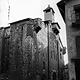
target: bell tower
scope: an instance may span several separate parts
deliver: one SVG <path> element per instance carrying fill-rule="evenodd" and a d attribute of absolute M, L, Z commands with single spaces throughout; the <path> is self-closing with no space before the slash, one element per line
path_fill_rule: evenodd
<path fill-rule="evenodd" d="M 55 13 L 52 7 L 51 8 L 49 4 L 48 6 L 44 11 L 43 9 L 44 15 L 44 19 L 45 21 L 49 20 L 53 22 L 54 22 L 54 13 Z"/>

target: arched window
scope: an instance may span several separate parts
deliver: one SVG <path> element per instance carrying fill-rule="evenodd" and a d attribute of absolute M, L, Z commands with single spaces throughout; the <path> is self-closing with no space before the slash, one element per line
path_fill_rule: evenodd
<path fill-rule="evenodd" d="M 54 70 L 53 75 L 53 80 L 57 80 L 56 77 L 56 72 Z"/>

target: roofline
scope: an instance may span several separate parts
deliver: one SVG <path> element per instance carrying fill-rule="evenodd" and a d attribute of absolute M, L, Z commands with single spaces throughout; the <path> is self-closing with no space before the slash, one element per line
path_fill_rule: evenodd
<path fill-rule="evenodd" d="M 0 31 L 2 29 L 6 29 L 11 27 L 9 26 L 5 27 L 0 27 Z"/>
<path fill-rule="evenodd" d="M 43 12 L 48 10 L 48 9 L 44 9 Z M 52 9 L 51 6 L 49 9 Z"/>
<path fill-rule="evenodd" d="M 59 40 L 63 48 L 63 45 L 60 37 L 59 35 Z"/>
<path fill-rule="evenodd" d="M 52 9 L 53 13 L 55 13 L 53 9 L 54 8 L 49 8 Z M 43 12 L 47 11 L 45 10 L 47 9 L 43 10 Z"/>
<path fill-rule="evenodd" d="M 53 26 L 53 24 L 57 24 L 59 28 L 60 30 L 61 28 L 58 23 L 58 22 L 53 23 L 55 22 L 51 23 Z"/>
<path fill-rule="evenodd" d="M 19 22 L 27 20 L 29 21 L 30 20 L 34 20 L 31 18 L 28 18 L 24 19 L 16 21 L 9 23 L 10 24 L 18 23 Z"/>
<path fill-rule="evenodd" d="M 65 6 L 68 1 L 72 1 L 70 0 L 62 0 L 58 2 L 57 5 L 60 12 L 64 21 L 65 21 Z"/>
<path fill-rule="evenodd" d="M 65 2 L 66 4 L 65 0 L 61 0 L 61 1 L 57 3 L 57 6 L 59 10 L 64 21 L 65 21 Z"/>
<path fill-rule="evenodd" d="M 17 23 L 23 21 L 28 21 L 38 19 L 43 20 L 40 18 L 33 18 L 35 19 L 30 18 L 27 18 L 20 20 L 9 23 L 10 24 L 12 24 Z"/>
<path fill-rule="evenodd" d="M 52 7 L 51 8 L 49 4 L 47 8 L 43 10 L 43 12 L 48 11 L 46 10 L 52 9 L 53 13 L 55 13 Z M 48 8 L 49 8 L 50 9 L 48 9 Z"/>
<path fill-rule="evenodd" d="M 11 27 L 9 25 L 8 27 L 4 27 L 4 29 L 7 29 Z"/>

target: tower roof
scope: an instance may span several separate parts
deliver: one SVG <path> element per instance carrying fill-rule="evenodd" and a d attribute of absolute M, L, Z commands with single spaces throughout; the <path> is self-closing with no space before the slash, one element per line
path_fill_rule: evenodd
<path fill-rule="evenodd" d="M 43 10 L 44 12 L 52 9 L 53 13 L 55 13 L 52 7 L 51 8 L 49 4 L 47 8 Z"/>

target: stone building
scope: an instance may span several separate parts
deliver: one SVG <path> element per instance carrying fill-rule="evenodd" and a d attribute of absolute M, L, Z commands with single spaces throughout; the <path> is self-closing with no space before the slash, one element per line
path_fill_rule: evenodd
<path fill-rule="evenodd" d="M 38 18 L 33 19 L 29 18 L 17 21 L 10 23 L 10 27 L 2 28 L 0 28 L 0 45 L 1 43 L 0 52 L 0 71 L 1 71 L 0 75 L 0 79 L 9 80 L 45 80 L 43 79 L 50 80 L 62 80 L 63 74 L 63 68 L 64 64 L 63 55 L 65 54 L 64 49 L 64 48 L 60 39 L 59 34 L 60 30 L 59 32 L 60 27 L 58 23 L 56 22 L 54 22 L 54 10 L 49 6 L 44 10 L 45 20 L 46 21 L 42 21 L 42 19 Z"/>
<path fill-rule="evenodd" d="M 14 79 L 17 78 L 19 80 L 27 80 L 25 79 L 32 80 L 36 80 L 36 74 L 39 66 L 38 65 L 38 56 L 39 58 L 38 51 L 37 42 L 37 38 L 36 34 L 40 28 L 40 24 L 38 23 L 38 19 L 33 19 L 35 20 L 28 18 L 27 19 L 14 22 L 10 24 L 11 30 L 10 45 L 10 61 L 11 63 L 9 69 L 12 80 L 14 78 Z M 12 77 L 13 75 L 13 78 Z"/>
<path fill-rule="evenodd" d="M 80 38 L 80 0 L 61 0 L 61 1 L 57 3 L 57 5 L 65 22 L 66 26 L 67 38 L 68 54 L 68 58 L 69 62 L 68 64 L 69 70 L 69 80 L 80 80 L 80 42 L 79 44 Z"/>
<path fill-rule="evenodd" d="M 34 80 L 36 79 L 36 75 L 38 68 L 38 58 L 37 49 L 38 51 L 37 46 L 37 38 L 36 33 L 41 29 L 40 27 L 41 23 L 41 19 L 35 18 L 37 19 L 32 20 L 34 19 L 26 18 L 28 19 L 21 20 L 14 22 L 10 23 L 10 27 L 2 28 L 0 30 L 0 41 L 1 41 L 0 45 L 1 43 L 0 47 L 1 45 L 0 50 L 0 79 L 2 79 L 3 77 L 4 80 L 8 78 L 10 80 L 15 80 L 13 79 L 20 80 L 24 80 L 28 79 L 29 80 L 33 79 Z"/>
<path fill-rule="evenodd" d="M 65 50 L 60 38 L 59 34 L 60 30 L 59 31 L 60 27 L 59 25 L 56 21 L 55 23 L 54 16 L 54 11 L 49 5 L 44 11 L 44 20 L 46 20 L 42 22 L 42 29 L 38 32 L 37 36 L 38 42 L 38 46 L 40 51 L 39 52 L 40 65 L 41 69 L 40 67 L 41 75 L 40 75 L 42 78 L 45 73 L 47 80 L 63 80 L 63 74 L 64 66 L 64 62 L 63 55 L 65 54 Z"/>

